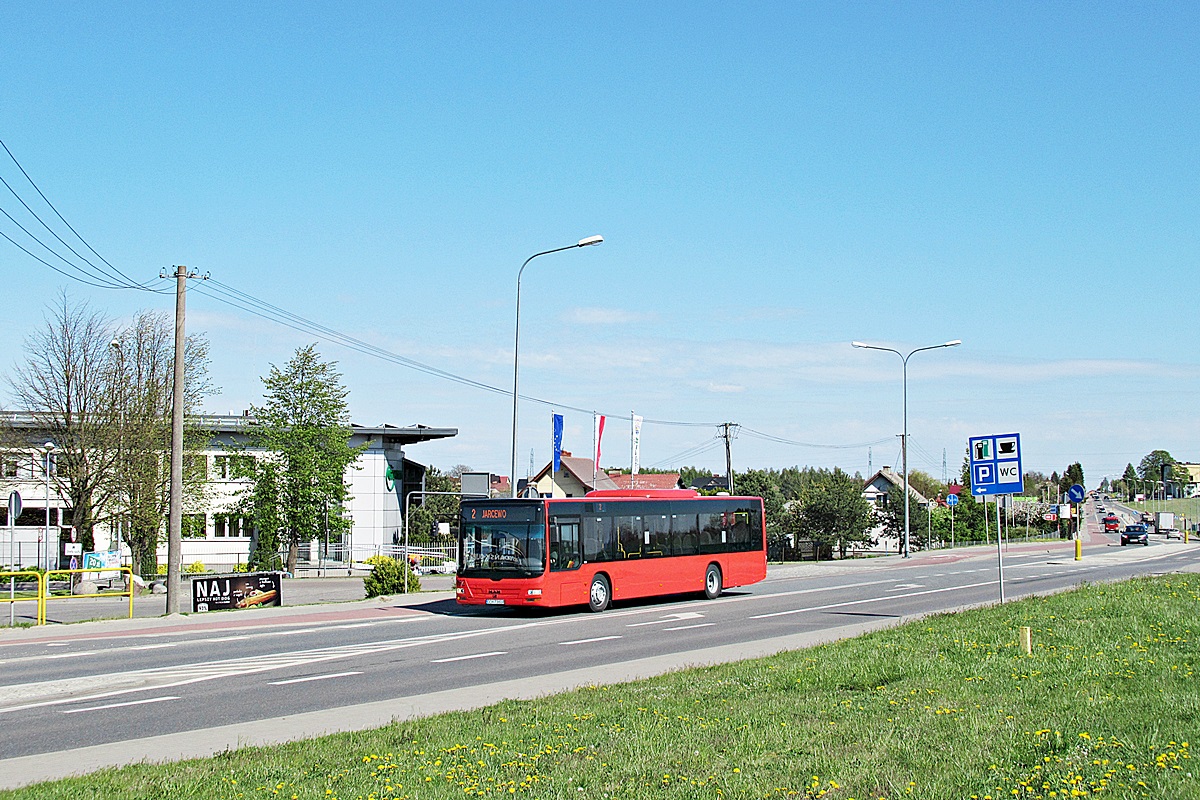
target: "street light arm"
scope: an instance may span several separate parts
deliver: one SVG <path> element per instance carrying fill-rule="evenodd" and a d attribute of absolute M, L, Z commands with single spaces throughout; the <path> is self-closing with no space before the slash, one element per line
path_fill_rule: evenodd
<path fill-rule="evenodd" d="M 510 485 L 512 498 L 517 498 L 516 457 L 519 391 L 519 335 L 521 279 L 524 270 L 532 260 L 541 256 L 571 249 L 597 245 L 603 242 L 603 236 L 595 235 L 580 240 L 574 244 L 535 253 L 525 260 L 518 272 L 516 287 L 516 301 L 514 333 L 514 361 L 512 428 L 512 443 Z"/>

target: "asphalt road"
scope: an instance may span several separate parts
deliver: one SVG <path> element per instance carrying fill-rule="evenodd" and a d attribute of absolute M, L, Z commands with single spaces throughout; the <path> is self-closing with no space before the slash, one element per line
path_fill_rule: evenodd
<path fill-rule="evenodd" d="M 830 564 L 771 567 L 766 581 L 708 601 L 690 597 L 617 605 L 603 614 L 459 608 L 448 591 L 395 601 L 281 610 L 276 615 L 232 614 L 89 624 L 0 634 L 0 718 L 21 735 L 0 738 L 0 785 L 11 785 L 108 764 L 206 754 L 243 743 L 277 741 L 334 730 L 369 726 L 446 709 L 475 707 L 508 697 L 534 697 L 573 686 L 627 680 L 680 667 L 756 656 L 859 633 L 932 613 L 999 601 L 995 547 Z M 1084 582 L 1109 581 L 1136 575 L 1200 569 L 1200 546 L 1155 538 L 1150 547 L 1120 548 L 1115 538 L 1089 533 L 1082 562 L 1073 561 L 1073 542 L 1009 546 L 1004 559 L 1005 598 L 1058 591 Z"/>

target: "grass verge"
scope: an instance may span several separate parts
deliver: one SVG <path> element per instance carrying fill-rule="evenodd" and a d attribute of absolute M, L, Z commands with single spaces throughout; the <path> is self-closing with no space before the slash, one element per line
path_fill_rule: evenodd
<path fill-rule="evenodd" d="M 1200 731 L 1196 614 L 1200 604 L 1200 575 L 1176 575 L 1083 587 L 1078 591 L 933 618 L 838 643 L 751 661 L 687 671 L 618 686 L 584 688 L 573 692 L 268 748 L 248 748 L 176 764 L 134 766 L 0 793 L 0 797 L 44 800 L 170 798 L 333 800 L 433 800 L 469 797 L 588 798 L 824 798 L 832 800 L 919 798 L 1200 798 L 1190 739 Z M 1025 656 L 1017 644 L 1019 626 L 1032 627 L 1033 654 Z"/>

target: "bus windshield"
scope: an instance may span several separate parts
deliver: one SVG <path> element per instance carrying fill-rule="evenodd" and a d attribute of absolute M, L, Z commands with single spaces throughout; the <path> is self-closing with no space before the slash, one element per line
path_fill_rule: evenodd
<path fill-rule="evenodd" d="M 506 504 L 467 504 L 463 504 L 459 574 L 465 577 L 529 577 L 541 575 L 545 570 L 544 528 L 540 505 Z"/>

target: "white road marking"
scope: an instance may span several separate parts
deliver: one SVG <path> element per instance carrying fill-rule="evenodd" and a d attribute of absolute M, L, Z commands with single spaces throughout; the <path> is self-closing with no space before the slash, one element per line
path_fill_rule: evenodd
<path fill-rule="evenodd" d="M 922 584 L 909 583 L 905 584 L 898 584 L 893 587 L 890 591 L 901 590 L 909 590 L 918 588 L 922 588 L 925 586 Z"/>
<path fill-rule="evenodd" d="M 677 622 L 689 619 L 696 619 L 701 618 L 705 615 L 695 612 L 684 612 L 682 613 L 670 614 L 661 619 L 638 623 L 629 624 L 627 627 L 635 627 Z"/>
<path fill-rule="evenodd" d="M 83 656 L 95 655 L 98 651 L 79 651 L 77 652 L 73 652 L 57 654 L 53 654 L 44 656 L 42 657 L 46 659 L 61 659 L 78 657 Z"/>
<path fill-rule="evenodd" d="M 114 703 L 77 709 L 61 710 L 60 713 L 67 714 L 83 713 L 87 712 L 104 710 L 122 707 L 162 702 L 180 699 L 180 696 L 160 696 L 162 697 L 149 698 L 141 700 Z"/>
<path fill-rule="evenodd" d="M 617 635 L 611 635 L 607 636 L 604 636 L 586 639 L 561 642 L 558 644 L 565 646 L 584 644 L 619 639 L 623 637 Z"/>
<path fill-rule="evenodd" d="M 139 651 L 146 650 L 150 650 L 168 648 L 178 646 L 181 642 L 168 642 L 162 643 L 136 646 L 128 648 L 130 650 L 135 650 Z"/>
<path fill-rule="evenodd" d="M 672 627 L 663 629 L 665 631 L 675 631 L 688 630 L 716 625 L 716 623 L 702 623 L 693 625 Z"/>
<path fill-rule="evenodd" d="M 867 598 L 825 605 L 757 615 L 748 618 L 752 619 L 761 619 L 850 606 L 876 602 L 891 601 L 904 598 L 987 586 L 992 585 L 997 581 L 987 581 L 975 584 L 928 590 L 900 595 Z"/>
<path fill-rule="evenodd" d="M 270 685 L 286 685 L 314 681 L 344 677 L 363 674 L 361 671 L 348 671 L 346 672 L 318 675 L 270 682 Z"/>
<path fill-rule="evenodd" d="M 469 660 L 504 655 L 508 653 L 501 651 L 493 651 L 495 652 L 480 653 L 448 658 L 432 660 L 430 663 L 446 663 Z"/>

